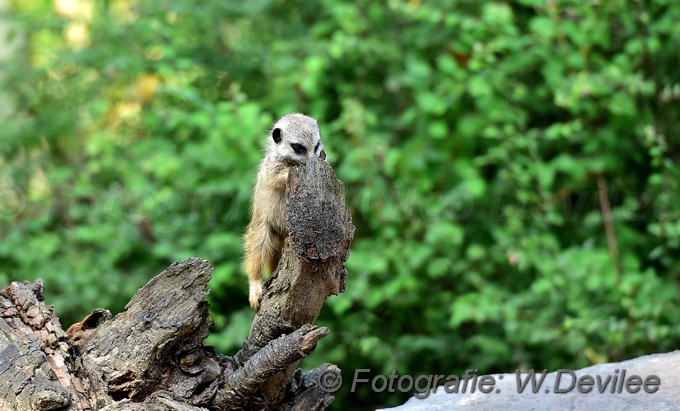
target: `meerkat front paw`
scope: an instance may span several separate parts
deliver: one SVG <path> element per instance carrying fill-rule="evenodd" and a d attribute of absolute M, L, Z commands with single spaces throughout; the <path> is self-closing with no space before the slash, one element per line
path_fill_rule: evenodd
<path fill-rule="evenodd" d="M 258 310 L 260 305 L 260 301 L 263 291 L 262 281 L 252 282 L 250 286 L 249 297 L 250 306 L 255 310 Z"/>

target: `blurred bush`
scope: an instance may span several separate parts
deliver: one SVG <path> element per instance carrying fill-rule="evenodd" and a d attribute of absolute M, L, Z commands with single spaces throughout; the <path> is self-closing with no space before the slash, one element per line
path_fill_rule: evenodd
<path fill-rule="evenodd" d="M 354 368 L 371 368 L 373 374 L 462 374 L 468 367 L 487 373 L 526 368 L 573 368 L 677 348 L 680 341 L 678 298 L 680 235 L 680 75 L 678 69 L 680 3 L 669 0 L 630 1 L 356 1 L 323 0 L 319 2 L 260 0 L 250 2 L 139 0 L 14 0 L 0 18 L 0 25 L 10 34 L 0 48 L 20 45 L 0 67 L 3 86 L 0 134 L 0 281 L 44 278 L 47 298 L 67 326 L 97 306 L 119 311 L 138 287 L 175 260 L 198 255 L 215 264 L 211 298 L 215 330 L 208 343 L 232 354 L 246 335 L 252 314 L 247 305 L 245 277 L 239 272 L 241 235 L 247 222 L 250 192 L 268 127 L 279 115 L 298 110 L 318 117 L 329 159 L 346 188 L 357 231 L 350 255 L 347 293 L 331 299 L 321 318 L 333 331 L 304 366 L 336 361 L 344 371 L 346 382 L 333 409 L 367 409 L 404 402 L 405 395 L 371 393 L 368 385 L 349 393 Z"/>

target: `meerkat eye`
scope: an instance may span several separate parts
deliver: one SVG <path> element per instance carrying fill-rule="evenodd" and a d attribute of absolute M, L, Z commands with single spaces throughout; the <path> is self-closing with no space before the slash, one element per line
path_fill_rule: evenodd
<path fill-rule="evenodd" d="M 307 150 L 304 146 L 298 143 L 291 143 L 291 146 L 293 150 L 294 150 L 296 154 L 305 154 Z"/>
<path fill-rule="evenodd" d="M 272 137 L 275 143 L 280 143 L 282 139 L 282 135 L 281 130 L 280 128 L 275 128 L 272 132 Z"/>
<path fill-rule="evenodd" d="M 320 147 L 320 142 L 318 142 L 315 147 L 314 149 L 314 153 L 318 153 L 319 145 Z"/>

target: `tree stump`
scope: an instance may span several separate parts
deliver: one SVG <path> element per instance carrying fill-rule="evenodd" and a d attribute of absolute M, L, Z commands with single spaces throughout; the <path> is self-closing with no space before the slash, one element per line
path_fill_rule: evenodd
<path fill-rule="evenodd" d="M 231 357 L 216 354 L 213 348 L 202 344 L 209 333 L 210 322 L 206 297 L 212 268 L 207 261 L 196 258 L 174 263 L 139 290 L 121 313 L 114 317 L 105 309 L 97 309 L 64 332 L 52 307 L 43 303 L 43 282 L 14 282 L 0 292 L 0 409 L 23 410 L 194 410 L 323 410 L 334 398 L 322 384 L 340 376 L 336 365 L 325 364 L 305 374 L 297 369 L 300 360 L 311 353 L 319 340 L 328 334 L 328 328 L 313 325 L 326 298 L 344 292 L 346 271 L 343 265 L 355 230 L 345 203 L 344 187 L 324 160 L 313 158 L 305 165 L 291 169 L 288 184 L 288 225 L 290 236 L 286 240 L 280 264 L 266 283 L 260 309 L 255 315 L 250 332 L 240 351 Z"/>

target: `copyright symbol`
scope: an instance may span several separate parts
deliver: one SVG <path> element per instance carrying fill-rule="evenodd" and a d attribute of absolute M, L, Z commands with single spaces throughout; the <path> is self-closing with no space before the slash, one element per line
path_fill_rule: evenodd
<path fill-rule="evenodd" d="M 318 385 L 321 390 L 327 393 L 332 393 L 337 391 L 341 387 L 342 383 L 342 377 L 339 370 L 328 369 L 320 374 L 317 380 Z"/>

